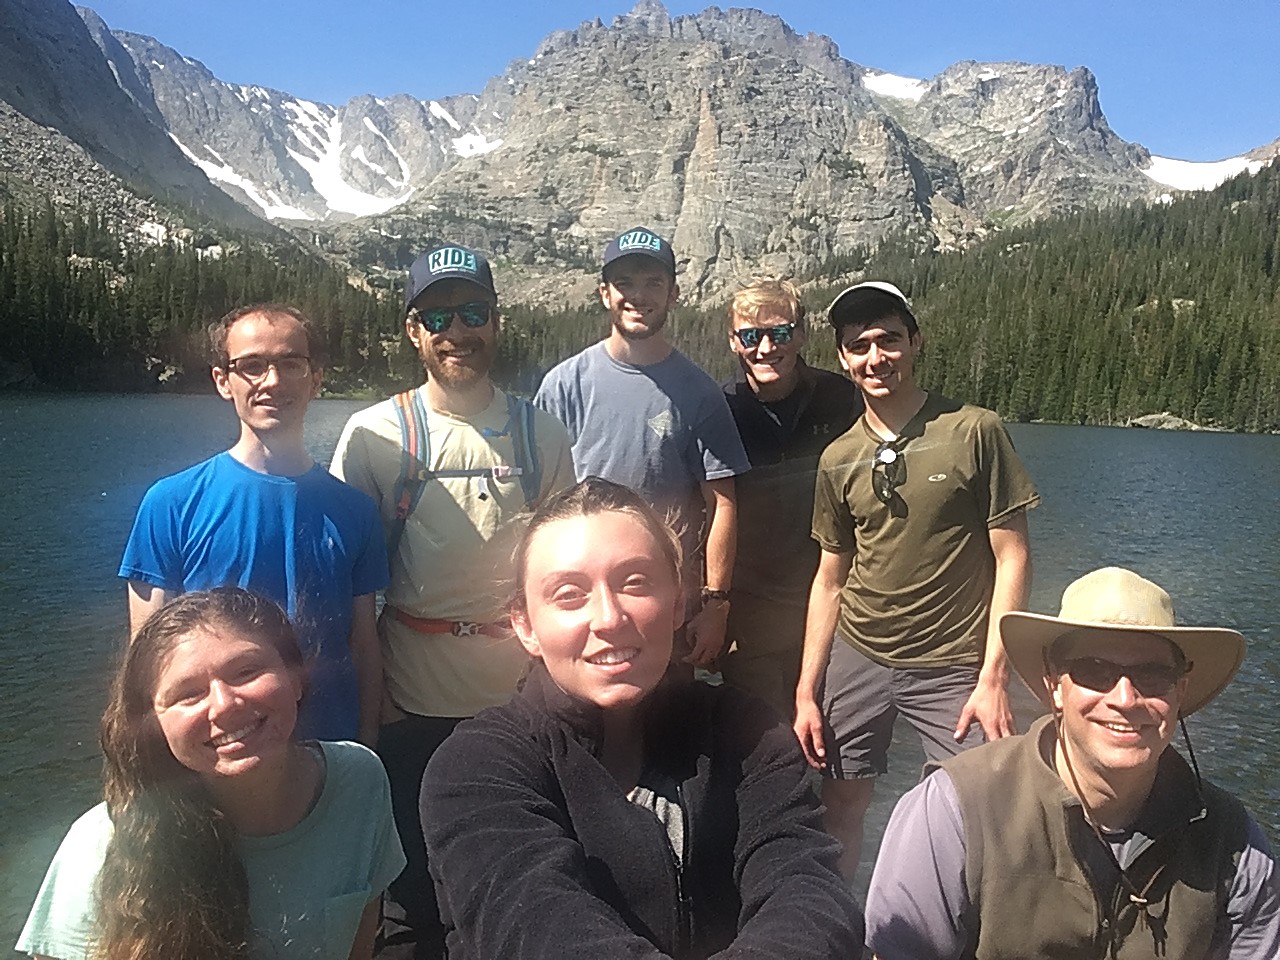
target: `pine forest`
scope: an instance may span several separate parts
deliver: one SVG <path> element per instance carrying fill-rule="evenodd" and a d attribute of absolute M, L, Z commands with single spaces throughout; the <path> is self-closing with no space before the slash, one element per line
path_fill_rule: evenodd
<path fill-rule="evenodd" d="M 1118 425 L 1144 413 L 1167 412 L 1206 426 L 1252 431 L 1280 431 L 1280 164 L 1252 176 L 1242 175 L 1213 191 L 1161 204 L 1094 210 L 997 233 L 966 251 L 936 255 L 906 237 L 824 266 L 820 276 L 802 278 L 811 318 L 809 359 L 822 366 L 834 365 L 832 338 L 820 322 L 822 309 L 840 287 L 861 277 L 891 280 L 911 297 L 926 340 L 920 381 L 954 397 L 997 409 L 1006 419 Z M 318 322 L 327 351 L 328 382 L 340 390 L 382 395 L 421 376 L 402 333 L 401 291 L 349 282 L 347 271 L 298 246 L 268 248 L 259 241 L 224 244 L 215 257 L 208 243 L 127 244 L 92 211 L 57 212 L 49 203 L 31 210 L 10 202 L 0 215 L 0 360 L 28 370 L 49 389 L 202 389 L 208 383 L 202 337 L 205 325 L 236 305 L 265 300 L 293 303 Z M 535 389 L 543 370 L 604 335 L 607 321 L 597 302 L 553 312 L 505 303 L 500 378 L 520 392 Z M 672 340 L 719 379 L 733 371 L 723 306 L 683 306 L 672 319 Z M 503 260 L 494 258 L 495 275 L 501 291 Z"/>

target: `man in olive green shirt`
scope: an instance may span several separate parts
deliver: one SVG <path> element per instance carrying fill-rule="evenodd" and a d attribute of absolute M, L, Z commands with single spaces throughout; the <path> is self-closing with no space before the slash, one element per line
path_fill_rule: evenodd
<path fill-rule="evenodd" d="M 860 856 L 864 820 L 876 776 L 885 772 L 894 719 L 901 712 L 918 732 L 927 758 L 938 761 L 983 738 L 968 733 L 975 723 L 989 741 L 1015 732 L 1007 694 L 1008 668 L 996 625 L 1002 613 L 1024 607 L 1032 575 L 1025 514 L 1039 499 L 996 414 L 924 391 L 914 380 L 914 362 L 924 342 L 908 301 L 894 285 L 872 281 L 849 288 L 834 299 L 827 316 L 835 329 L 839 361 L 865 399 L 865 414 L 822 454 L 816 483 L 813 534 L 823 551 L 810 594 L 794 727 L 809 763 L 824 772 L 825 825 L 845 846 L 841 869 L 852 878 Z"/>

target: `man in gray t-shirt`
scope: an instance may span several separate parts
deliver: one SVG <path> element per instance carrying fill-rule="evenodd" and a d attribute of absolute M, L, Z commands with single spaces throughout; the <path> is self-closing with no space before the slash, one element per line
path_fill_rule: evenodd
<path fill-rule="evenodd" d="M 692 589 L 703 588 L 686 627 L 687 663 L 708 667 L 723 647 L 736 539 L 734 477 L 750 468 L 725 397 L 714 381 L 666 340 L 663 327 L 679 294 L 671 245 L 646 228 L 634 228 L 613 239 L 605 251 L 600 296 L 612 322 L 608 338 L 557 365 L 545 376 L 534 401 L 568 426 L 577 478 L 596 475 L 633 487 L 660 510 L 670 511 L 679 527 L 690 563 L 686 579 Z M 705 569 L 698 563 L 705 543 Z"/>

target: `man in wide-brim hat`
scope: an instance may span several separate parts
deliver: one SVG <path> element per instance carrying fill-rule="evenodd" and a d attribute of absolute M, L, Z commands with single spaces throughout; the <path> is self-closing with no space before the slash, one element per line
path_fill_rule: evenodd
<path fill-rule="evenodd" d="M 885 833 L 867 901 L 867 942 L 880 958 L 1052 956 L 1274 958 L 1280 955 L 1280 877 L 1264 836 L 1239 800 L 1203 779 L 1169 744 L 1179 721 L 1207 704 L 1228 685 L 1244 658 L 1245 640 L 1235 629 L 1176 626 L 1169 594 L 1131 571 L 1112 567 L 1089 573 L 1066 588 L 1058 617 L 1016 612 L 1003 615 L 999 629 L 1011 665 L 1050 711 L 1024 735 L 991 743 L 936 765 L 898 804 Z"/>

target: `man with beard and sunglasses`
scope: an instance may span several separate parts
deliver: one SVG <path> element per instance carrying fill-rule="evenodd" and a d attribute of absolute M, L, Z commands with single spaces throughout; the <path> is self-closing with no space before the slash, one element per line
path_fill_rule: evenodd
<path fill-rule="evenodd" d="M 155 483 L 143 498 L 118 572 L 127 584 L 131 636 L 162 605 L 179 594 L 233 584 L 270 598 L 286 610 L 297 627 L 309 665 L 308 691 L 299 710 L 297 732 L 302 739 L 376 741 L 382 690 L 382 665 L 376 630 L 376 592 L 386 586 L 388 576 L 383 533 L 373 504 L 365 494 L 335 479 L 309 455 L 304 440 L 304 417 L 323 380 L 321 341 L 307 317 L 293 306 L 264 302 L 234 309 L 208 327 L 212 378 L 219 395 L 231 404 L 239 423 L 239 438 L 230 449 Z"/>
<path fill-rule="evenodd" d="M 431 755 L 461 720 L 509 699 L 529 659 L 512 634 L 504 610 L 514 543 L 526 513 L 546 496 L 574 482 L 569 439 L 563 425 L 547 413 L 497 388 L 491 378 L 501 326 L 491 267 L 480 253 L 454 244 L 426 252 L 411 265 L 407 284 L 405 330 L 428 376 L 424 385 L 352 415 L 339 440 L 331 468 L 335 474 L 374 498 L 386 529 L 391 577 L 378 627 L 381 636 L 386 687 L 378 747 L 391 783 L 393 809 L 409 865 L 390 889 L 416 939 L 415 957 L 443 957 L 444 936 L 428 871 L 418 805 L 422 773 Z"/>
<path fill-rule="evenodd" d="M 713 379 L 668 342 L 664 328 L 680 293 L 672 245 L 648 228 L 636 226 L 613 239 L 605 249 L 599 295 L 612 323 L 607 338 L 550 369 L 538 390 L 534 402 L 567 424 L 573 443 L 573 460 L 578 480 L 594 475 L 629 486 L 672 519 L 685 549 L 686 623 L 678 635 L 675 658 L 695 667 L 711 667 L 724 644 L 736 539 L 735 477 L 751 468 L 724 396 Z"/>
<path fill-rule="evenodd" d="M 985 738 L 991 741 L 1015 732 L 1007 691 L 1008 667 L 996 625 L 1001 614 L 1025 606 L 1032 574 L 1025 512 L 1040 501 L 996 414 L 925 391 L 915 380 L 914 363 L 924 343 L 909 302 L 893 284 L 869 280 L 838 294 L 826 313 L 834 329 L 839 362 L 863 397 L 866 410 L 851 429 L 828 445 L 819 461 L 811 531 L 822 550 L 810 593 L 794 727 L 808 762 L 824 773 L 825 826 L 844 844 L 841 868 L 852 879 L 860 857 L 864 822 L 876 777 L 886 772 L 893 726 L 899 712 L 915 727 L 928 760 L 941 760 Z"/>
<path fill-rule="evenodd" d="M 941 763 L 899 801 L 886 830 L 867 899 L 867 943 L 881 960 L 934 960 L 997 957 L 1221 958 L 1225 960 L 1272 960 L 1280 955 L 1280 877 L 1262 831 L 1237 798 L 1201 778 L 1183 721 L 1226 689 L 1244 659 L 1246 641 L 1233 629 L 1177 626 L 1171 599 L 1164 589 L 1128 570 L 1112 567 L 1091 572 L 1066 587 L 1058 617 L 1016 612 L 1003 615 L 998 626 L 1012 667 L 1051 714 L 1035 721 L 1027 734 L 992 743 Z M 1181 722 L 1190 764 L 1170 744 Z"/>

